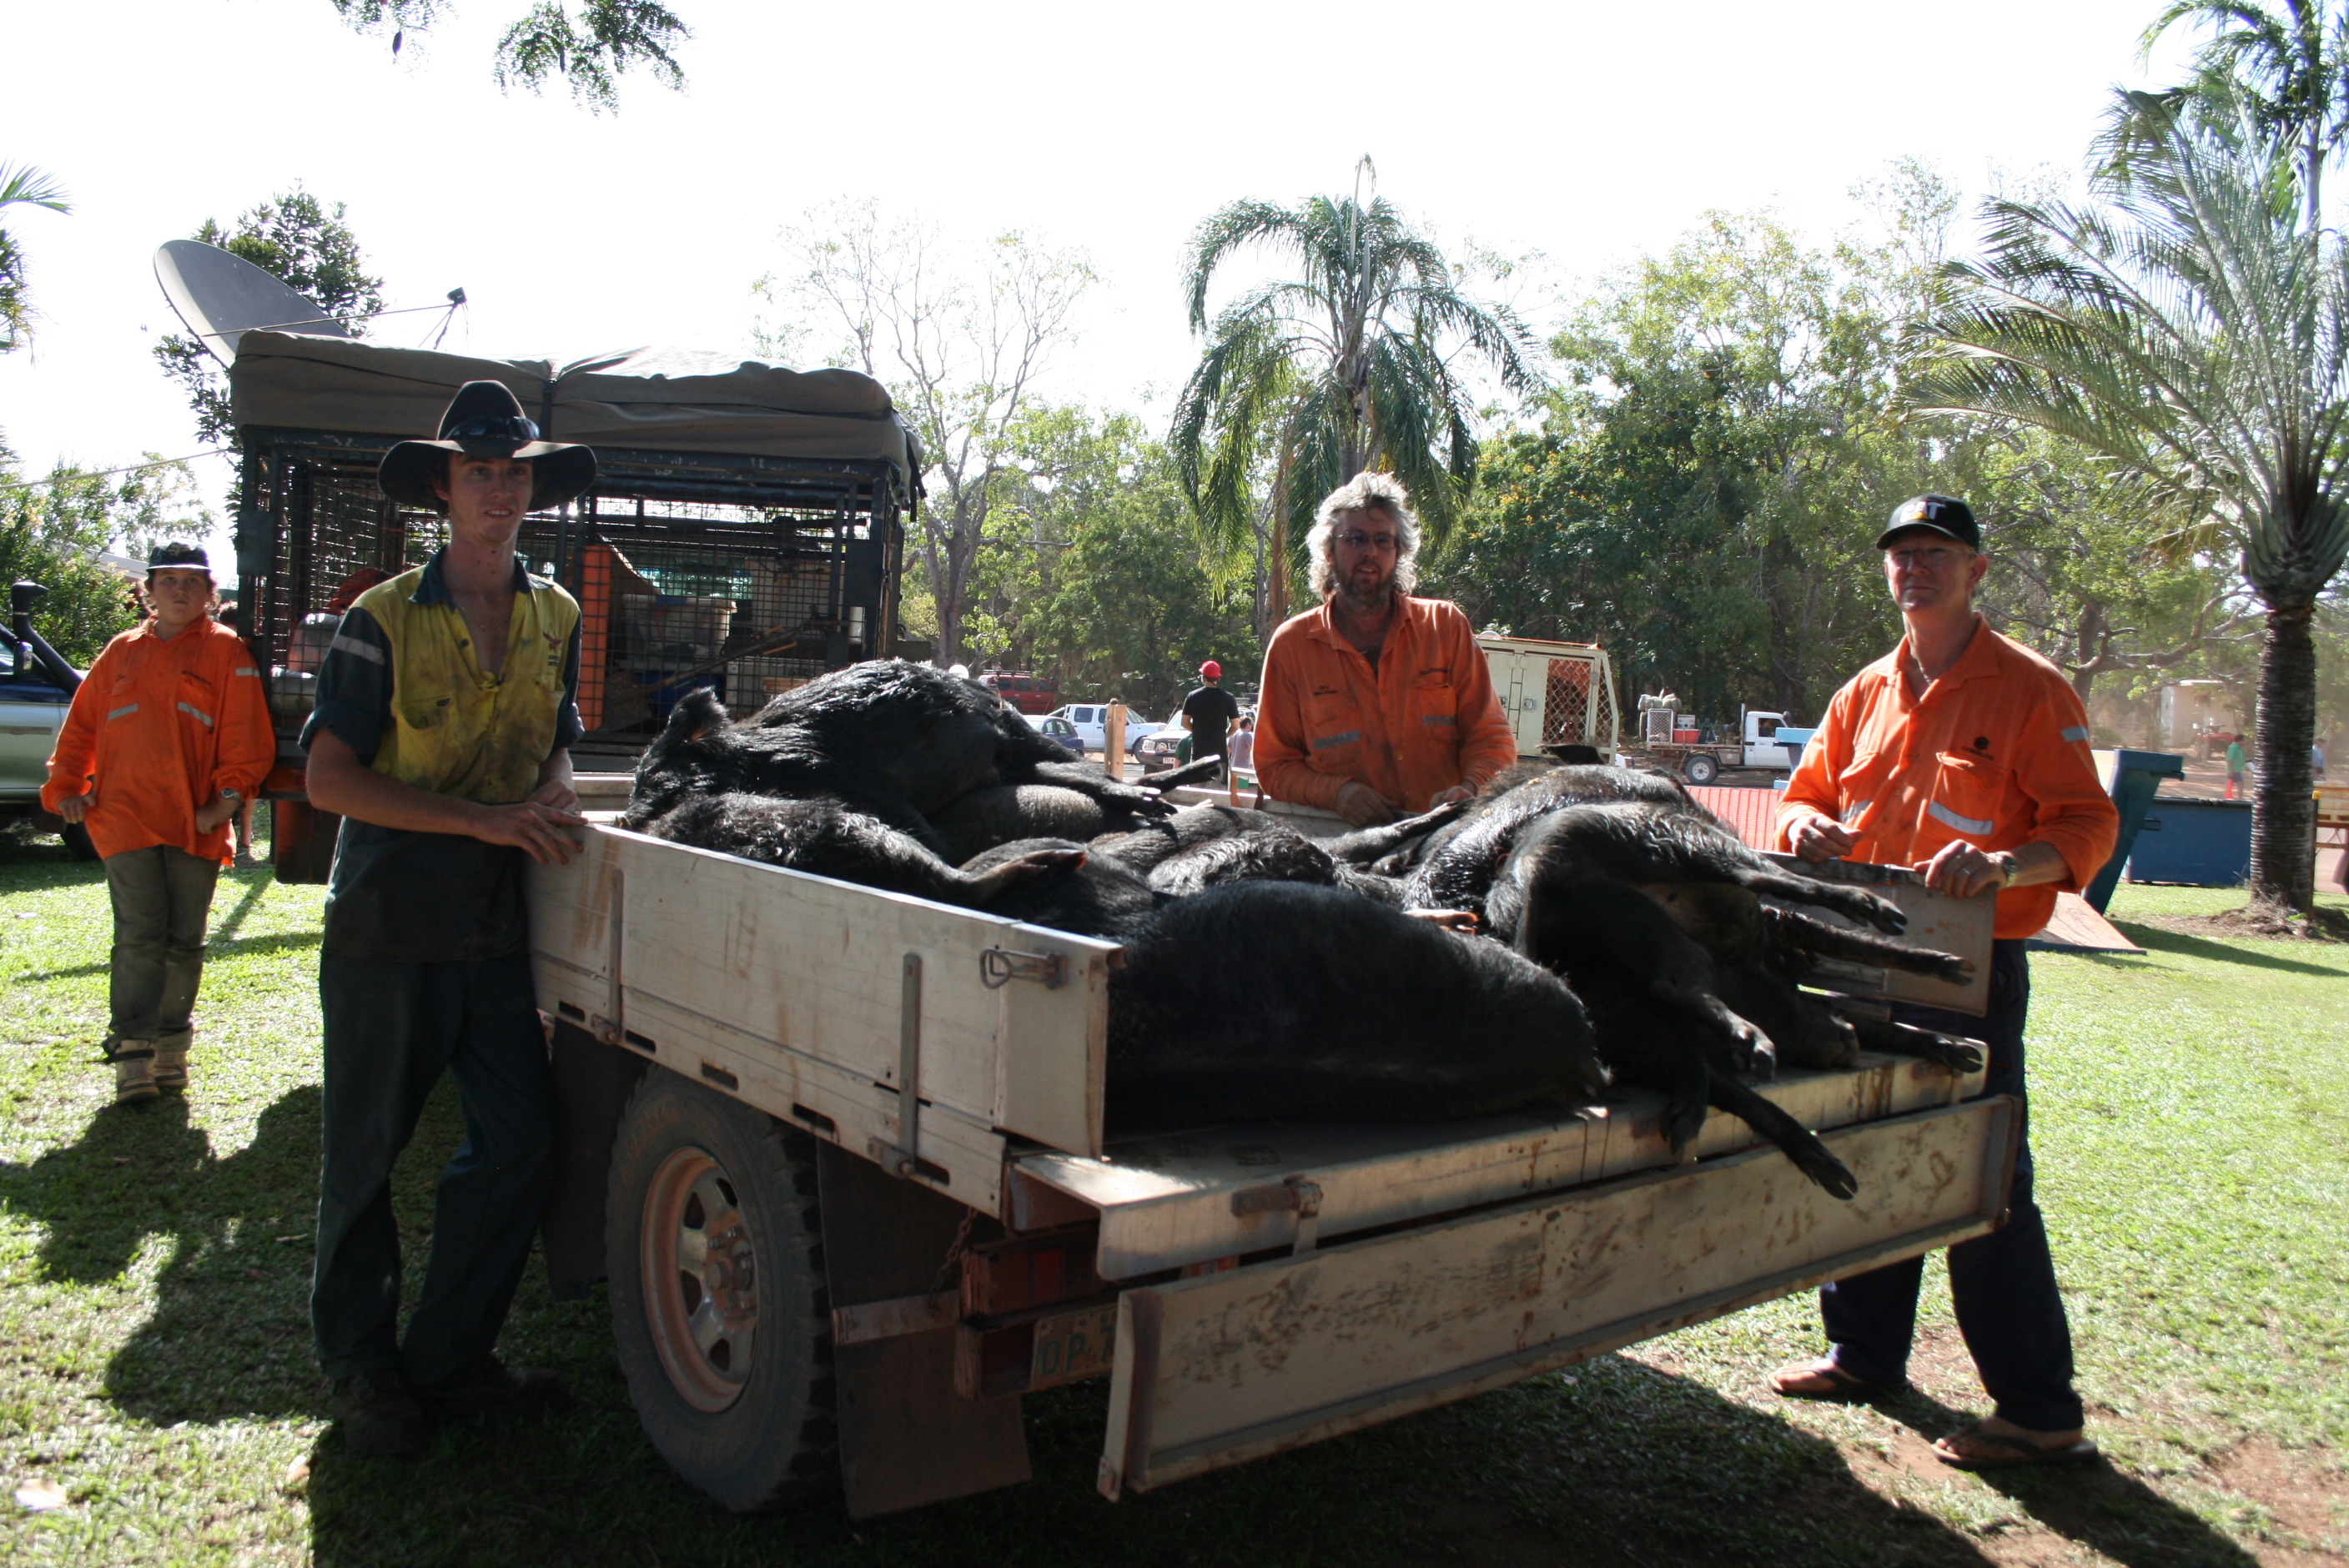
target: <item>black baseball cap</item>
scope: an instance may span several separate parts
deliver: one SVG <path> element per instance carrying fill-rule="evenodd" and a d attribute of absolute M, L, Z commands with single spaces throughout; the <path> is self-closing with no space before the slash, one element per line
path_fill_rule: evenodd
<path fill-rule="evenodd" d="M 1980 529 L 1969 506 L 1963 500 L 1937 494 L 1925 494 L 1906 500 L 1893 510 L 1888 525 L 1876 542 L 1876 549 L 1884 550 L 1897 534 L 1909 530 L 1921 528 L 1944 534 L 1977 552 L 1981 549 Z"/>
<path fill-rule="evenodd" d="M 203 570 L 209 576 L 211 570 L 206 552 L 202 546 L 177 542 L 166 542 L 150 548 L 147 564 L 150 572 L 161 568 L 191 568 Z"/>

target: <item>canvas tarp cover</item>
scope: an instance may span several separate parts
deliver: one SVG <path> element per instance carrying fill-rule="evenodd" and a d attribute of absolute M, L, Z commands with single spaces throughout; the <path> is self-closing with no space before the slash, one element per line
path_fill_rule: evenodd
<path fill-rule="evenodd" d="M 544 361 L 508 361 L 283 332 L 243 333 L 230 373 L 233 418 L 238 426 L 354 432 L 385 438 L 429 438 L 455 389 L 469 380 L 497 379 L 508 385 L 547 438 L 646 451 L 891 461 L 910 489 L 920 457 L 880 384 L 856 372 L 836 369 L 799 372 L 762 363 L 677 349 L 643 349 L 593 358 L 558 368 Z"/>

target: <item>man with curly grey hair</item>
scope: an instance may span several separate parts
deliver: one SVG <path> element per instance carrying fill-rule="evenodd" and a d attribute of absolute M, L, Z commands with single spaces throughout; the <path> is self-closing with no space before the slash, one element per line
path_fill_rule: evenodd
<path fill-rule="evenodd" d="M 1403 486 L 1389 475 L 1364 472 L 1325 497 L 1308 539 L 1312 584 L 1323 603 L 1278 627 L 1268 647 L 1262 680 L 1255 758 L 1260 782 L 1269 797 L 1333 810 L 1355 826 L 1371 826 L 1475 794 L 1516 758 L 1515 742 L 1466 617 L 1450 602 L 1413 597 L 1419 532 Z"/>

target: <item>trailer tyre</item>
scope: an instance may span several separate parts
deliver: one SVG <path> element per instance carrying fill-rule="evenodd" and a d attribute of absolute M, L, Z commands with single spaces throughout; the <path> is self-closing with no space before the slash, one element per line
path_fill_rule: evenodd
<path fill-rule="evenodd" d="M 737 1513 L 780 1508 L 836 1485 L 831 1343 L 812 1140 L 760 1112 L 663 1069 L 648 1072 L 630 1100 L 613 1146 L 606 1214 L 611 1308 L 616 1355 L 645 1431 L 657 1452 L 682 1476 Z"/>
<path fill-rule="evenodd" d="M 61 830 L 60 838 L 70 858 L 78 861 L 88 861 L 101 859 L 84 824 L 64 824 Z"/>
<path fill-rule="evenodd" d="M 1719 769 L 1714 758 L 1700 753 L 1692 753 L 1685 760 L 1683 767 L 1684 777 L 1690 784 L 1701 786 L 1709 785 L 1717 778 Z"/>

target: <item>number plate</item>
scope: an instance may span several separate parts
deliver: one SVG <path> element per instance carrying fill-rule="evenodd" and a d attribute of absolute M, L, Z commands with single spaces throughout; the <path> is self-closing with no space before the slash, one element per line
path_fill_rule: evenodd
<path fill-rule="evenodd" d="M 1117 1314 L 1113 1302 L 1043 1318 L 1035 1323 L 1030 1387 L 1034 1387 L 1094 1376 L 1108 1371 L 1113 1356 Z"/>

